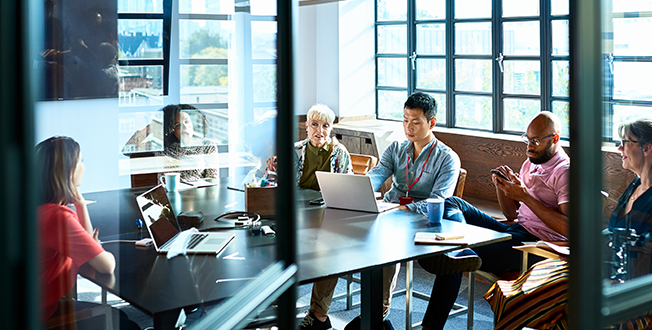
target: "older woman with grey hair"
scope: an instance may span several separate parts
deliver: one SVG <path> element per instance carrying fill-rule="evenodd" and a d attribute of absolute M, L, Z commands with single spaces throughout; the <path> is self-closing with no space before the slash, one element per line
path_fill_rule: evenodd
<path fill-rule="evenodd" d="M 325 171 L 335 173 L 352 173 L 351 157 L 345 146 L 339 143 L 335 137 L 331 137 L 332 126 L 336 116 L 328 106 L 321 104 L 315 104 L 308 110 L 306 125 L 307 137 L 305 140 L 296 142 L 295 145 L 297 176 L 296 180 L 300 188 L 319 190 L 319 186 L 315 174 L 316 171 Z M 276 171 L 276 155 L 267 160 L 267 173 Z"/>

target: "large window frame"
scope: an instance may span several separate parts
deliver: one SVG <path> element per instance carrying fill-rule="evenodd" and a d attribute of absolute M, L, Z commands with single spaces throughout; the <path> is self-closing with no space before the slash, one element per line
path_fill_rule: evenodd
<path fill-rule="evenodd" d="M 407 20 L 378 21 L 378 2 L 376 2 L 375 11 L 376 47 L 375 51 L 376 71 L 376 119 L 399 119 L 383 117 L 379 111 L 381 99 L 378 94 L 387 91 L 398 91 L 405 92 L 406 96 L 418 91 L 445 96 L 445 102 L 439 103 L 439 110 L 445 113 L 438 113 L 438 126 L 453 128 L 467 128 L 498 133 L 520 134 L 527 128 L 517 129 L 507 129 L 504 124 L 504 101 L 513 99 L 526 100 L 539 100 L 541 110 L 553 111 L 553 102 L 562 102 L 567 106 L 570 99 L 568 94 L 553 96 L 552 61 L 569 61 L 569 55 L 552 55 L 552 21 L 569 20 L 569 15 L 551 15 L 551 0 L 539 0 L 539 16 L 502 17 L 502 0 L 492 0 L 492 14 L 490 18 L 455 18 L 455 0 L 446 0 L 446 17 L 439 19 L 420 20 L 416 19 L 417 5 L 415 1 L 407 1 Z M 539 21 L 540 45 L 539 55 L 503 55 L 503 23 L 533 21 Z M 510 94 L 503 92 L 504 79 L 501 73 L 501 65 L 501 61 L 539 61 L 539 80 L 540 90 L 539 94 Z M 482 55 L 455 54 L 455 23 L 487 22 L 491 24 L 491 54 Z M 455 61 L 466 60 L 491 60 L 491 91 L 464 91 L 455 89 Z M 461 126 L 457 119 L 455 101 L 458 96 L 480 96 L 491 97 L 491 116 L 490 127 L 482 128 Z M 445 54 L 418 54 L 417 49 L 417 27 L 426 24 L 444 24 L 446 28 L 445 33 Z M 434 59 L 445 60 L 446 64 L 445 89 L 417 87 L 417 75 L 419 60 Z M 378 44 L 379 28 L 398 25 L 407 24 L 407 50 L 405 54 L 393 53 L 380 53 Z M 405 59 L 407 63 L 407 87 L 379 85 L 379 62 L 387 59 Z M 564 131 L 561 136 L 568 137 L 568 132 Z M 415 66 L 411 65 L 414 60 Z"/>

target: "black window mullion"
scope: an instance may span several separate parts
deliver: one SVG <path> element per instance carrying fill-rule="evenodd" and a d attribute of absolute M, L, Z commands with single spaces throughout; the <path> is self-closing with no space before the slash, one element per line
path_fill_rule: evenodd
<path fill-rule="evenodd" d="M 495 132 L 503 132 L 503 108 L 502 103 L 503 95 L 502 91 L 503 87 L 503 74 L 500 69 L 500 63 L 494 59 L 497 59 L 502 51 L 503 42 L 502 33 L 502 0 L 495 0 L 491 2 L 493 7 L 492 14 L 492 75 L 492 103 L 493 107 L 492 116 L 492 130 Z"/>
<path fill-rule="evenodd" d="M 414 70 L 412 64 L 413 62 L 410 58 L 411 54 L 416 53 L 416 6 L 415 1 L 407 1 L 407 19 L 406 23 L 407 37 L 407 53 L 408 77 L 407 81 L 408 95 L 410 95 L 415 91 L 416 85 L 416 58 L 414 61 Z"/>
<path fill-rule="evenodd" d="M 163 95 L 169 95 L 169 83 L 170 61 L 170 45 L 171 27 L 172 5 L 172 0 L 163 0 L 163 58 L 164 62 L 163 75 Z"/>
<path fill-rule="evenodd" d="M 552 48 L 552 22 L 550 18 L 551 12 L 550 0 L 540 0 L 540 47 L 541 53 L 540 60 L 540 80 L 541 110 L 548 110 L 552 112 L 553 110 L 551 98 L 552 92 L 552 62 L 551 58 Z"/>
<path fill-rule="evenodd" d="M 446 75 L 446 127 L 450 128 L 455 127 L 456 120 L 454 104 L 455 99 L 454 90 L 455 85 L 454 68 L 454 27 L 453 23 L 454 19 L 454 0 L 446 0 L 446 18 L 445 27 L 446 35 L 445 41 Z"/>

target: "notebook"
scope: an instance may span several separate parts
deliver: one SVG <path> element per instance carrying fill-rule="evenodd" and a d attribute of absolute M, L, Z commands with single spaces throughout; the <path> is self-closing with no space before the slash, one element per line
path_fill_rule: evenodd
<path fill-rule="evenodd" d="M 368 176 L 323 172 L 315 172 L 321 191 L 324 202 L 327 207 L 375 213 L 383 212 L 398 207 L 399 203 L 389 203 L 376 200 L 372 185 L 371 180 Z"/>
<path fill-rule="evenodd" d="M 180 228 L 173 211 L 163 185 L 159 185 L 136 197 L 137 204 L 154 245 L 157 252 L 162 253 L 167 253 L 176 239 L 180 237 Z M 191 234 L 186 243 L 185 253 L 217 254 L 221 253 L 235 237 L 234 233 L 219 232 L 202 232 Z"/>

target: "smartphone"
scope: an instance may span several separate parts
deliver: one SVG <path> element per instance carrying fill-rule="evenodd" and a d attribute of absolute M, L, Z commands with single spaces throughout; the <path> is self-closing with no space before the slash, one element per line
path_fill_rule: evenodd
<path fill-rule="evenodd" d="M 494 169 L 493 168 L 490 172 L 493 174 L 495 174 L 507 181 L 510 182 L 512 182 L 504 173 L 498 170 Z"/>

